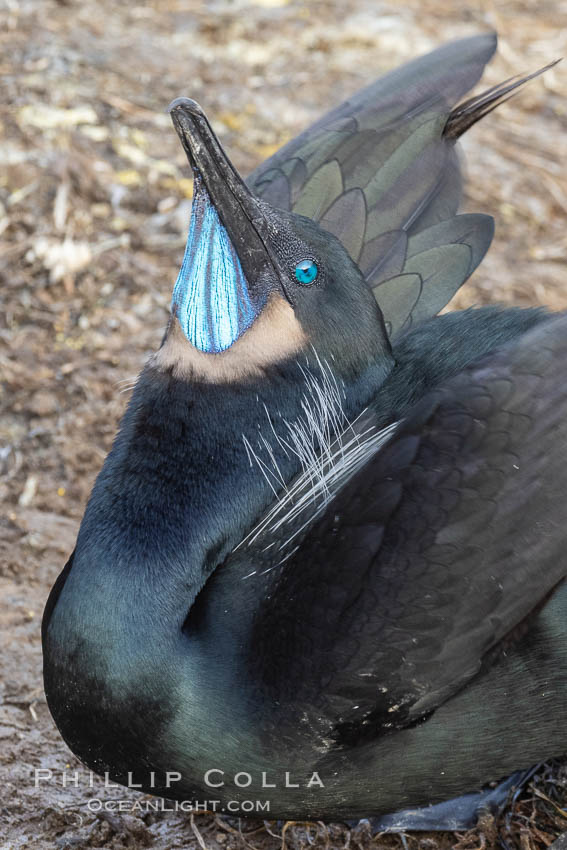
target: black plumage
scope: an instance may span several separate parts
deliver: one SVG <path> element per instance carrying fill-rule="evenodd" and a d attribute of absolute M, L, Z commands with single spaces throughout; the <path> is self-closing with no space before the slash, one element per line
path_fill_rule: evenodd
<path fill-rule="evenodd" d="M 434 317 L 481 261 L 492 237 L 492 219 L 479 214 L 457 215 L 461 185 L 454 140 L 517 85 L 509 82 L 454 108 L 476 82 L 497 44 L 491 34 L 451 44 L 388 75 L 318 122 L 253 173 L 246 188 L 226 158 L 199 106 L 181 98 L 170 109 L 199 185 L 200 234 L 189 237 L 194 265 L 178 278 L 172 316 L 162 347 L 143 370 L 113 446 L 93 489 L 73 555 L 50 595 L 43 622 L 46 695 L 65 741 L 89 766 L 127 785 L 129 778 L 154 792 L 177 798 L 268 801 L 271 816 L 331 818 L 374 815 L 454 797 L 567 749 L 561 710 L 567 684 L 567 635 L 564 622 L 563 499 L 566 476 L 566 319 L 540 310 L 486 308 Z M 230 314 L 222 348 L 208 337 Z M 242 772 L 251 778 L 243 788 L 234 777 Z M 169 784 L 167 771 L 181 774 Z"/>

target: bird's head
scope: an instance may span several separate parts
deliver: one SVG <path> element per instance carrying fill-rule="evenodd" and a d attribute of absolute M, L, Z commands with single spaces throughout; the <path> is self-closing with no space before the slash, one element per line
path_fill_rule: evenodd
<path fill-rule="evenodd" d="M 190 229 L 184 259 L 173 291 L 171 323 L 160 356 L 163 362 L 187 362 L 192 371 L 222 380 L 257 372 L 267 365 L 312 350 L 333 364 L 344 378 L 354 377 L 382 356 L 386 365 L 392 359 L 380 310 L 363 276 L 339 240 L 306 217 L 275 208 L 252 193 L 226 155 L 201 108 L 191 99 L 177 98 L 168 108 L 194 173 L 194 194 Z"/>

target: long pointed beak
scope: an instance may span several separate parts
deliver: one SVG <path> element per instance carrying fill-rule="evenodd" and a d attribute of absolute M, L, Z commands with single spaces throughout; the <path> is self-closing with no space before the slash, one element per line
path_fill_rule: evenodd
<path fill-rule="evenodd" d="M 169 109 L 172 120 L 194 172 L 200 177 L 237 253 L 250 289 L 251 298 L 266 297 L 265 284 L 267 276 L 273 279 L 274 266 L 266 241 L 259 235 L 267 229 L 261 202 L 250 191 L 226 155 L 200 106 L 189 98 L 180 97 L 171 102 Z"/>
<path fill-rule="evenodd" d="M 177 317 L 188 340 L 199 349 L 208 353 L 219 353 L 230 347 L 252 324 L 264 307 L 271 290 L 277 290 L 285 296 L 282 273 L 270 250 L 264 204 L 251 193 L 224 152 L 204 113 L 196 102 L 187 98 L 178 98 L 170 104 L 169 111 L 194 173 L 194 193 L 190 228 L 184 259 L 173 292 L 172 311 Z"/>

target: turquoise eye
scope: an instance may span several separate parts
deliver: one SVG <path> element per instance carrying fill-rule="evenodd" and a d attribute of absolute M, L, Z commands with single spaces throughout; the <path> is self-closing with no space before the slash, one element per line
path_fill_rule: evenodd
<path fill-rule="evenodd" d="M 318 267 L 314 261 L 306 259 L 297 264 L 295 268 L 295 276 L 298 282 L 304 285 L 312 284 L 318 274 Z"/>

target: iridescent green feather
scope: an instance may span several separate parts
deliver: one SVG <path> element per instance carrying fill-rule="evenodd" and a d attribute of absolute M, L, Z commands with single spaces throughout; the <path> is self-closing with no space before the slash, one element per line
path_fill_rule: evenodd
<path fill-rule="evenodd" d="M 461 196 L 461 178 L 454 140 L 443 133 L 455 104 L 475 85 L 496 48 L 496 35 L 488 34 L 451 43 L 382 77 L 324 117 L 274 155 L 249 176 L 248 182 L 257 194 L 275 206 L 308 216 L 339 238 L 366 277 L 375 294 L 392 335 L 439 312 L 476 267 L 488 249 L 492 236 L 492 219 L 482 215 L 456 216 Z"/>

